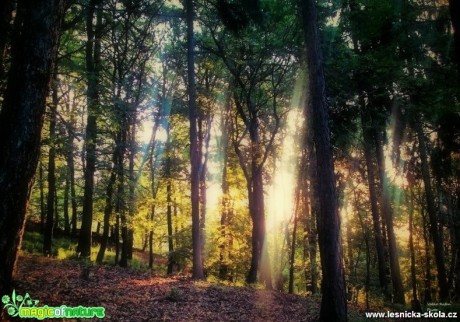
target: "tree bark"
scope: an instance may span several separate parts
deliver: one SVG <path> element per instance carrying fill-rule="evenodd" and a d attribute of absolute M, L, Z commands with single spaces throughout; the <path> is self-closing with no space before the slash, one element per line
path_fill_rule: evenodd
<path fill-rule="evenodd" d="M 0 288 L 5 295 L 12 291 L 12 280 L 18 251 L 21 241 L 28 201 L 38 161 L 41 135 L 45 110 L 45 100 L 48 92 L 50 76 L 53 69 L 53 63 L 56 57 L 58 38 L 61 22 L 64 12 L 63 0 L 38 0 L 36 1 L 20 1 L 18 5 L 18 14 L 16 18 L 23 21 L 22 27 L 14 37 L 12 48 L 12 61 L 2 108 L 0 113 L 0 237 Z"/>
<path fill-rule="evenodd" d="M 189 116 L 190 126 L 189 132 L 190 138 L 191 182 L 192 233 L 193 255 L 193 271 L 192 275 L 193 279 L 204 279 L 203 265 L 202 261 L 200 227 L 199 194 L 199 186 L 200 180 L 199 175 L 199 171 L 201 160 L 201 155 L 199 148 L 197 130 L 197 120 L 198 116 L 196 108 L 196 92 L 194 62 L 194 29 L 193 25 L 194 19 L 194 5 L 193 0 L 186 0 L 187 39 L 187 73 L 188 85 L 187 83 Z"/>
<path fill-rule="evenodd" d="M 411 308 L 415 311 L 421 312 L 422 309 L 417 295 L 417 282 L 416 269 L 415 254 L 415 250 L 413 238 L 413 226 L 414 228 L 413 221 L 414 212 L 413 205 L 413 194 L 411 190 L 409 205 L 409 240 L 410 262 L 412 295 Z"/>
<path fill-rule="evenodd" d="M 378 270 L 380 287 L 385 297 L 389 297 L 388 290 L 388 286 L 386 272 L 386 264 L 384 244 L 383 239 L 380 222 L 380 217 L 378 207 L 378 198 L 375 183 L 374 165 L 372 159 L 371 145 L 374 140 L 372 136 L 372 131 L 368 128 L 371 122 L 366 115 L 367 111 L 362 111 L 361 118 L 363 133 L 363 146 L 366 164 L 369 193 L 369 200 L 371 204 L 371 209 L 375 242 L 377 255 Z M 361 106 L 363 110 L 365 108 L 364 99 L 361 97 Z"/>
<path fill-rule="evenodd" d="M 104 210 L 103 227 L 103 231 L 100 248 L 97 255 L 96 262 L 100 265 L 103 261 L 105 253 L 109 239 L 110 223 L 110 218 L 112 214 L 113 206 L 113 189 L 116 182 L 117 172 L 116 172 L 118 156 L 119 149 L 117 145 L 115 149 L 112 160 L 113 165 L 110 176 L 109 181 L 107 185 L 106 192 L 106 202 Z"/>
<path fill-rule="evenodd" d="M 47 206 L 47 213 L 45 230 L 44 234 L 43 253 L 46 256 L 52 256 L 52 245 L 53 233 L 55 222 L 54 223 L 55 205 L 56 183 L 55 171 L 56 167 L 55 163 L 56 153 L 56 118 L 58 102 L 57 83 L 57 68 L 55 68 L 52 87 L 52 103 L 50 106 L 49 141 L 50 142 L 48 159 L 48 183 Z"/>
<path fill-rule="evenodd" d="M 431 187 L 430 170 L 429 172 L 428 156 L 422 124 L 421 118 L 419 118 L 415 125 L 418 139 L 423 181 L 424 182 L 426 203 L 429 221 L 429 230 L 433 241 L 435 258 L 438 275 L 439 295 L 441 301 L 445 301 L 448 296 L 448 288 L 445 265 L 444 255 L 444 251 L 440 234 L 436 208 L 433 193 Z"/>
<path fill-rule="evenodd" d="M 381 134 L 378 129 L 374 137 L 376 149 L 377 161 L 379 172 L 379 178 L 381 197 L 383 219 L 386 227 L 388 243 L 390 265 L 390 269 L 393 291 L 393 301 L 396 303 L 405 304 L 404 291 L 402 283 L 401 273 L 395 234 L 394 232 L 393 219 L 393 209 L 391 204 L 387 173 L 386 172 Z"/>
<path fill-rule="evenodd" d="M 454 32 L 455 57 L 457 64 L 458 71 L 460 72 L 460 2 L 457 0 L 449 0 L 449 6 L 451 19 Z"/>
<path fill-rule="evenodd" d="M 85 138 L 85 149 L 84 190 L 82 220 L 78 245 L 77 252 L 81 258 L 89 258 L 91 254 L 91 244 L 92 232 L 93 210 L 94 178 L 96 159 L 97 116 L 99 104 L 99 75 L 101 47 L 101 31 L 102 17 L 101 0 L 91 0 L 87 9 L 86 22 L 87 37 L 86 48 L 86 55 L 87 91 L 87 118 Z M 96 24 L 95 26 L 93 20 L 96 13 Z"/>
<path fill-rule="evenodd" d="M 347 321 L 347 314 L 346 291 L 344 272 L 342 264 L 342 251 L 340 237 L 340 224 L 336 191 L 334 168 L 330 139 L 328 110 L 325 98 L 325 83 L 323 67 L 323 63 L 317 19 L 316 5 L 314 0 L 300 1 L 308 63 L 310 103 L 313 114 L 313 135 L 316 151 L 318 183 L 318 191 L 320 206 L 320 212 L 317 220 L 322 269 L 322 297 L 319 321 Z"/>

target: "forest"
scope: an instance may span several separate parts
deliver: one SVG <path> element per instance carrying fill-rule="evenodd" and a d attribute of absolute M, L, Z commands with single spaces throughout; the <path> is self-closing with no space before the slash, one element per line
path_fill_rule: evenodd
<path fill-rule="evenodd" d="M 19 316 L 19 307 L 10 311 L 17 292 L 57 306 L 66 303 L 105 307 L 106 319 L 114 321 L 298 321 L 365 321 L 365 311 L 428 312 L 433 309 L 457 315 L 460 305 L 460 0 L 2 0 L 0 6 L 0 291 L 2 298 L 1 321 Z M 126 301 L 135 309 L 153 302 L 148 312 L 116 315 Z M 203 309 L 187 309 L 198 297 Z M 254 297 L 261 301 L 244 311 Z"/>

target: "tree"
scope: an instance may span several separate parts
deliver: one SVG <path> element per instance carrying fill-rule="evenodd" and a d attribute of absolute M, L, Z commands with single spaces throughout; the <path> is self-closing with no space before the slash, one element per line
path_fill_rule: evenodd
<path fill-rule="evenodd" d="M 99 107 L 100 85 L 100 66 L 101 48 L 102 26 L 102 6 L 103 0 L 90 0 L 87 10 L 86 17 L 86 30 L 87 34 L 86 49 L 87 96 L 87 121 L 85 139 L 85 156 L 86 162 L 84 170 L 84 190 L 82 220 L 77 251 L 82 258 L 89 258 L 91 254 L 91 240 L 93 216 L 93 207 L 94 177 L 96 162 L 97 115 Z M 94 25 L 94 20 L 96 14 L 96 25 Z"/>
<path fill-rule="evenodd" d="M 194 30 L 193 26 L 194 20 L 194 5 L 193 0 L 186 0 L 187 41 L 187 87 L 190 129 L 190 152 L 191 172 L 190 176 L 191 184 L 192 226 L 193 260 L 193 279 L 204 279 L 203 267 L 201 249 L 200 222 L 199 200 L 200 182 L 200 174 L 201 154 L 199 149 L 197 127 L 198 114 L 195 104 L 196 97 L 194 60 Z"/>
<path fill-rule="evenodd" d="M 7 294 L 11 291 L 13 274 L 15 266 L 18 248 L 21 242 L 25 217 L 29 198 L 38 161 L 41 134 L 44 118 L 46 97 L 48 93 L 50 77 L 56 56 L 58 39 L 61 23 L 64 13 L 64 0 L 39 0 L 34 2 L 26 1 L 19 1 L 16 19 L 18 28 L 15 32 L 12 45 L 12 61 L 8 76 L 8 81 L 0 116 L 0 148 L 2 152 L 0 158 L 0 234 L 2 238 L 0 242 L 0 289 Z"/>
<path fill-rule="evenodd" d="M 334 167 L 332 155 L 328 119 L 328 109 L 325 98 L 325 84 L 322 53 L 317 22 L 317 14 L 315 0 L 300 1 L 300 7 L 305 38 L 309 76 L 309 105 L 311 105 L 311 114 L 313 125 L 313 137 L 315 144 L 317 165 L 318 189 L 320 212 L 317 219 L 319 243 L 322 271 L 322 297 L 319 321 L 347 321 L 347 313 L 345 279 L 342 264 L 342 253 L 340 237 L 340 225 L 335 182 Z"/>

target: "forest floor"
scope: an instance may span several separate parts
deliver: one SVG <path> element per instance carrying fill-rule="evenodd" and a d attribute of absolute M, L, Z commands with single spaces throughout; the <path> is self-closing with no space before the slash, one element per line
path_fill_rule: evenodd
<path fill-rule="evenodd" d="M 175 276 L 169 277 L 155 276 L 144 271 L 104 265 L 90 267 L 89 272 L 80 262 L 73 260 L 61 260 L 23 253 L 19 258 L 18 271 L 16 277 L 16 293 L 24 296 L 27 292 L 32 299 L 40 300 L 38 306 L 45 305 L 59 307 L 63 305 L 70 307 L 84 306 L 89 307 L 97 307 L 101 306 L 105 308 L 105 321 L 131 321 L 135 322 L 146 321 L 316 321 L 319 313 L 320 296 L 305 296 L 285 294 L 281 292 L 254 288 L 229 286 L 213 283 L 192 281 L 188 276 Z M 349 321 L 365 321 L 364 312 L 357 307 L 349 306 Z"/>
<path fill-rule="evenodd" d="M 38 306 L 45 305 L 58 307 L 62 305 L 70 306 L 105 307 L 105 321 L 112 321 L 311 321 L 315 320 L 319 306 L 320 297 L 309 298 L 272 291 L 245 287 L 233 287 L 205 282 L 196 282 L 185 276 L 160 277 L 144 271 L 104 265 L 91 267 L 88 275 L 79 262 L 72 260 L 61 260 L 33 255 L 24 254 L 19 257 L 16 293 L 24 296 L 27 292 L 32 298 L 40 301 Z"/>

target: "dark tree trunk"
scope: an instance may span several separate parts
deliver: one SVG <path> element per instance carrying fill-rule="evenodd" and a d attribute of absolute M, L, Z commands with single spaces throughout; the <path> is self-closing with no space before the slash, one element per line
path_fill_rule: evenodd
<path fill-rule="evenodd" d="M 3 0 L 0 6 L 0 30 L 3 32 L 0 32 L 0 96 L 3 96 L 4 84 L 6 73 L 5 59 L 7 56 L 7 49 L 9 41 L 10 34 L 12 27 L 13 12 L 15 8 L 15 0 Z"/>
<path fill-rule="evenodd" d="M 219 261 L 219 278 L 226 281 L 229 277 L 230 252 L 229 247 L 229 226 L 232 212 L 231 208 L 230 187 L 228 180 L 228 163 L 229 159 L 228 155 L 229 143 L 229 137 L 228 133 L 230 129 L 228 117 L 230 108 L 229 104 L 230 98 L 229 96 L 227 103 L 226 109 L 222 114 L 221 120 L 222 128 L 221 144 L 222 164 L 222 181 L 221 185 L 222 189 L 221 212 L 220 228 Z"/>
<path fill-rule="evenodd" d="M 69 198 L 70 186 L 70 182 L 68 177 L 66 177 L 65 180 L 64 197 L 63 204 L 64 224 L 64 231 L 65 235 L 69 236 L 71 227 L 70 225 L 69 206 Z"/>
<path fill-rule="evenodd" d="M 299 212 L 300 200 L 301 196 L 300 195 L 301 191 L 300 186 L 300 181 L 297 186 L 295 197 L 295 201 L 294 220 L 293 226 L 292 237 L 290 248 L 289 267 L 289 283 L 288 290 L 289 294 L 294 294 L 294 271 L 295 253 L 296 245 L 297 231 Z"/>
<path fill-rule="evenodd" d="M 425 272 L 424 295 L 424 304 L 432 302 L 432 296 L 431 292 L 432 288 L 431 261 L 431 251 L 429 233 L 429 227 L 428 229 L 429 224 L 427 220 L 423 209 L 422 208 L 423 226 L 423 235 L 425 250 Z"/>
<path fill-rule="evenodd" d="M 56 56 L 57 44 L 61 21 L 64 12 L 63 1 L 59 0 L 39 0 L 35 1 L 20 1 L 16 18 L 22 20 L 22 27 L 14 36 L 14 41 L 12 47 L 12 61 L 0 116 L 0 247 L 0 288 L 3 294 L 9 294 L 12 289 L 12 281 L 18 249 L 21 241 L 26 211 L 34 176 L 38 162 L 41 134 L 44 118 L 46 97 L 48 92 L 50 76 L 53 69 L 53 62 Z"/>
<path fill-rule="evenodd" d="M 118 158 L 118 151 L 117 146 L 112 159 L 113 163 L 113 167 L 111 170 L 111 174 L 107 185 L 106 192 L 106 202 L 104 210 L 103 227 L 103 231 L 100 248 L 97 255 L 96 262 L 100 264 L 103 262 L 104 257 L 107 246 L 109 240 L 110 222 L 110 218 L 112 214 L 113 206 L 113 189 L 116 182 L 116 169 L 117 165 L 116 165 Z"/>
<path fill-rule="evenodd" d="M 452 24 L 454 31 L 455 58 L 457 63 L 457 67 L 460 73 L 460 2 L 457 0 L 449 0 L 449 5 Z"/>
<path fill-rule="evenodd" d="M 414 213 L 413 206 L 413 193 L 411 192 L 409 204 L 409 239 L 410 261 L 411 278 L 412 290 L 412 297 L 411 306 L 414 311 L 421 312 L 421 305 L 417 295 L 417 282 L 416 269 L 415 254 L 415 250 L 413 238 L 413 217 Z"/>
<path fill-rule="evenodd" d="M 195 84 L 194 55 L 194 31 L 193 27 L 194 17 L 194 5 L 193 0 L 185 0 L 187 28 L 187 76 L 188 82 L 187 86 L 188 96 L 188 101 L 190 128 L 190 137 L 191 185 L 192 231 L 193 255 L 193 272 L 192 277 L 195 279 L 205 279 L 203 268 L 201 249 L 200 222 L 199 199 L 199 185 L 200 181 L 199 174 L 199 170 L 201 162 L 201 155 L 199 148 L 197 130 L 197 122 L 198 114 L 196 108 L 196 88 Z"/>
<path fill-rule="evenodd" d="M 393 301 L 396 303 L 405 304 L 404 291 L 402 282 L 395 232 L 394 234 L 393 219 L 393 209 L 391 204 L 388 180 L 386 173 L 382 141 L 381 135 L 377 130 L 375 138 L 377 161 L 379 171 L 380 187 L 382 207 L 382 212 L 387 232 L 390 268 L 393 291 Z"/>
<path fill-rule="evenodd" d="M 126 211 L 125 192 L 125 180 L 124 159 L 125 151 L 127 140 L 126 123 L 126 119 L 122 119 L 122 123 L 117 137 L 117 141 L 120 146 L 120 152 L 118 153 L 117 168 L 118 183 L 117 192 L 117 207 L 116 212 L 119 219 L 117 223 L 119 233 L 121 233 L 121 250 L 119 247 L 120 258 L 117 264 L 123 267 L 127 267 L 128 265 L 127 249 L 128 245 L 127 241 L 128 237 L 128 232 Z"/>
<path fill-rule="evenodd" d="M 426 203 L 429 221 L 429 230 L 433 241 L 435 258 L 438 275 L 438 280 L 440 301 L 445 302 L 448 296 L 448 289 L 444 256 L 444 251 L 440 234 L 436 208 L 433 194 L 431 184 L 427 150 L 423 130 L 421 118 L 415 124 L 418 139 L 423 181 L 424 182 Z"/>
<path fill-rule="evenodd" d="M 167 220 L 168 242 L 168 259 L 167 274 L 173 274 L 174 258 L 174 248 L 173 237 L 172 214 L 172 194 L 171 161 L 171 152 L 170 135 L 168 129 L 167 154 L 167 158 L 165 168 L 166 166 L 165 172 L 165 176 L 167 181 L 166 186 L 167 210 Z"/>
<path fill-rule="evenodd" d="M 101 0 L 91 0 L 87 9 L 86 20 L 86 29 L 87 33 L 86 52 L 87 94 L 87 118 L 85 140 L 85 159 L 86 159 L 84 171 L 84 189 L 82 221 L 77 251 L 81 258 L 89 258 L 91 254 L 91 242 L 92 232 L 93 210 L 94 177 L 96 162 L 97 117 L 99 102 L 99 76 L 101 48 L 101 31 L 102 17 Z M 93 20 L 96 13 L 96 23 L 95 27 Z"/>
<path fill-rule="evenodd" d="M 307 140 L 308 158 L 307 166 L 308 176 L 303 178 L 305 183 L 309 177 L 309 185 L 304 197 L 305 201 L 307 214 L 306 215 L 306 224 L 308 235 L 306 236 L 308 239 L 308 248 L 310 264 L 311 283 L 310 288 L 311 293 L 315 295 L 318 291 L 318 274 L 317 255 L 318 241 L 317 220 L 320 207 L 318 192 L 318 180 L 316 172 L 316 155 L 313 140 L 311 137 L 311 133 L 306 134 L 311 138 Z M 307 205 L 309 199 L 309 208 Z"/>
<path fill-rule="evenodd" d="M 44 193 L 44 189 L 43 166 L 41 162 L 40 161 L 39 168 L 39 180 L 40 200 L 40 231 L 44 234 L 45 230 L 46 220 L 46 209 Z"/>
<path fill-rule="evenodd" d="M 251 174 L 247 185 L 249 202 L 249 208 L 252 220 L 252 253 L 251 264 L 247 279 L 247 283 L 255 283 L 259 281 L 265 284 L 265 288 L 272 289 L 272 284 L 271 270 L 266 241 L 265 205 L 264 201 L 263 180 L 262 173 L 264 165 L 259 162 L 263 158 L 261 150 L 261 144 L 259 136 L 259 121 L 257 117 L 253 116 L 250 121 L 249 129 L 249 133 L 251 144 Z M 249 106 L 249 110 L 254 111 L 257 109 L 253 106 Z"/>
<path fill-rule="evenodd" d="M 55 222 L 54 223 L 55 207 L 56 183 L 55 171 L 56 167 L 55 165 L 56 151 L 56 122 L 58 101 L 57 84 L 57 69 L 55 69 L 52 87 L 52 103 L 50 108 L 49 142 L 50 142 L 48 161 L 48 184 L 47 207 L 47 213 L 43 247 L 43 254 L 46 256 L 52 256 L 52 245 L 53 233 Z"/>
<path fill-rule="evenodd" d="M 383 239 L 380 222 L 380 217 L 378 209 L 378 198 L 375 183 L 374 165 L 372 159 L 371 145 L 374 140 L 372 132 L 368 127 L 372 125 L 368 117 L 366 117 L 366 112 L 362 111 L 361 119 L 363 131 L 363 145 L 366 164 L 368 185 L 369 189 L 369 198 L 371 205 L 371 209 L 377 256 L 379 279 L 380 287 L 385 297 L 389 298 L 388 286 L 386 274 L 386 264 L 384 244 Z M 361 97 L 361 103 L 363 109 L 364 107 L 364 101 Z"/>
<path fill-rule="evenodd" d="M 149 231 L 148 236 L 149 256 L 149 268 L 152 269 L 153 267 L 154 262 L 154 258 L 153 247 L 154 247 L 153 242 L 154 233 L 152 227 Z M 155 216 L 155 205 L 152 205 L 151 207 L 151 211 L 149 219 L 150 219 L 150 224 L 153 225 L 153 221 Z"/>
<path fill-rule="evenodd" d="M 322 53 L 320 46 L 320 37 L 318 27 L 316 5 L 314 0 L 300 1 L 302 13 L 308 62 L 309 80 L 309 91 L 313 122 L 313 137 L 316 149 L 318 184 L 318 193 L 320 205 L 320 212 L 317 220 L 322 269 L 322 297 L 319 321 L 347 321 L 347 314 L 346 291 L 344 272 L 342 264 L 342 253 L 340 237 L 340 224 L 336 191 L 334 169 L 330 138 L 328 119 L 328 110 L 325 99 L 325 84 Z"/>
<path fill-rule="evenodd" d="M 70 116 L 70 123 L 68 129 L 68 140 L 65 147 L 65 155 L 67 166 L 68 171 L 67 175 L 69 183 L 70 192 L 71 214 L 70 218 L 71 236 L 75 237 L 77 234 L 77 200 L 75 186 L 75 177 L 74 154 L 74 136 L 73 132 L 75 131 L 75 114 L 76 104 L 74 100 L 71 105 L 70 97 L 66 97 L 66 111 Z"/>

